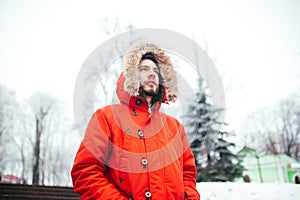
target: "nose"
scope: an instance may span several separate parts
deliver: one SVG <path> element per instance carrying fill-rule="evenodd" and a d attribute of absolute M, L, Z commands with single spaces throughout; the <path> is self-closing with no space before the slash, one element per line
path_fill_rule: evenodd
<path fill-rule="evenodd" d="M 155 78 L 156 76 L 156 71 L 155 73 L 154 69 L 150 69 L 148 74 L 148 78 Z"/>
<path fill-rule="evenodd" d="M 153 78 L 151 79 L 155 78 L 155 74 L 152 72 L 151 71 L 148 75 L 148 78 Z"/>

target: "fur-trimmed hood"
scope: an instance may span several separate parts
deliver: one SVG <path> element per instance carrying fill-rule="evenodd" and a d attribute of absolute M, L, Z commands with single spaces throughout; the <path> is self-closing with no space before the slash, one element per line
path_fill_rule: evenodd
<path fill-rule="evenodd" d="M 138 76 L 138 66 L 140 62 L 143 55 L 147 53 L 152 53 L 157 61 L 160 69 L 160 73 L 162 77 L 164 89 L 165 101 L 170 102 L 175 102 L 178 96 L 177 82 L 176 73 L 174 69 L 173 65 L 169 57 L 163 49 L 154 44 L 150 43 L 142 42 L 138 42 L 131 47 L 128 51 L 124 57 L 123 72 L 125 78 L 124 87 L 124 91 L 129 93 L 130 96 L 140 96 L 139 92 L 140 84 Z"/>

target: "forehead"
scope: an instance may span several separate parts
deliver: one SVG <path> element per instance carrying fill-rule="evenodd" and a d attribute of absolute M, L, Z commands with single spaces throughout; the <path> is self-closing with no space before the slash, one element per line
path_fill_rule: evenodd
<path fill-rule="evenodd" d="M 154 68 L 158 68 L 154 62 L 152 60 L 148 59 L 145 59 L 141 61 L 139 65 L 139 67 L 147 66 L 148 67 Z"/>

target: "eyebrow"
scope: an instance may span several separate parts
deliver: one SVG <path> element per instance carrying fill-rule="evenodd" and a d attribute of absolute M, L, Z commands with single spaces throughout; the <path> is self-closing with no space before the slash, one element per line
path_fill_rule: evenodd
<path fill-rule="evenodd" d="M 156 68 L 158 68 L 156 65 L 152 64 L 151 65 L 147 64 L 142 64 L 144 65 L 140 65 L 137 67 L 148 67 L 152 66 Z"/>
<path fill-rule="evenodd" d="M 142 64 L 144 65 L 139 65 L 138 67 L 139 69 L 144 67 L 148 67 L 148 68 L 152 66 L 153 68 L 154 66 L 154 70 L 160 71 L 159 70 L 158 66 L 150 64 L 151 65 L 147 64 Z"/>

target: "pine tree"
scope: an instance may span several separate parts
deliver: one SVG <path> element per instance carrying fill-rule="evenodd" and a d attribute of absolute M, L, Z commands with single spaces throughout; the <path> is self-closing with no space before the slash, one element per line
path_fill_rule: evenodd
<path fill-rule="evenodd" d="M 197 102 L 191 105 L 189 109 L 191 111 L 186 117 L 189 119 L 187 124 L 186 124 L 190 142 L 192 151 L 193 151 L 197 168 L 197 182 L 222 181 L 233 181 L 236 177 L 241 177 L 244 169 L 241 165 L 241 158 L 230 150 L 230 148 L 235 146 L 235 144 L 226 141 L 225 139 L 230 133 L 217 129 L 220 125 L 224 125 L 226 124 L 217 120 L 219 114 L 225 110 L 214 108 L 212 104 L 209 101 L 209 97 L 203 88 L 200 81 L 201 91 L 197 95 Z"/>

